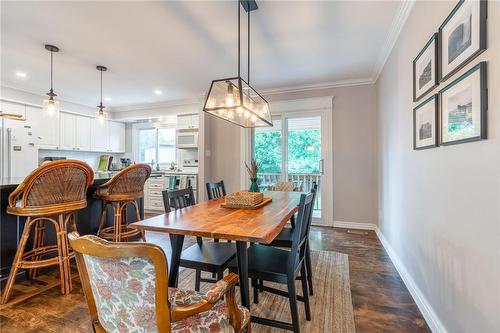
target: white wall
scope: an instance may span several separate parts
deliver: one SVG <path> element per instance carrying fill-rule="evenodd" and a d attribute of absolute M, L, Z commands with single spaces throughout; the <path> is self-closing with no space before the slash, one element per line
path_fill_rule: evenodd
<path fill-rule="evenodd" d="M 488 61 L 489 108 L 488 113 L 488 140 L 419 151 L 412 150 L 412 110 L 416 104 L 412 102 L 412 60 L 454 7 L 457 2 L 423 2 L 417 1 L 406 23 L 377 83 L 378 91 L 379 173 L 379 225 L 382 234 L 407 272 L 415 290 L 428 307 L 422 309 L 429 323 L 434 329 L 451 332 L 480 333 L 500 332 L 500 2 L 489 1 L 488 16 L 488 50 L 453 77 L 438 87 L 436 91 L 482 60 Z"/>

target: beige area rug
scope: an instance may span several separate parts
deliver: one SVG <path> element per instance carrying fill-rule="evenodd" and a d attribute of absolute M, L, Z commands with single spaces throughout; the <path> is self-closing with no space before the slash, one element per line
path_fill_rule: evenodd
<path fill-rule="evenodd" d="M 313 276 L 314 296 L 310 297 L 312 320 L 306 322 L 303 302 L 298 302 L 300 328 L 302 333 L 317 333 L 321 332 L 336 333 L 355 333 L 355 327 L 350 285 L 348 256 L 340 253 L 327 251 L 312 251 Z M 251 304 L 252 315 L 291 323 L 290 309 L 288 298 L 271 294 L 263 291 L 259 296 L 259 304 Z M 194 289 L 194 270 L 182 270 L 179 277 L 179 289 Z M 286 330 L 274 328 L 253 323 L 251 332 L 266 333 L 291 332 Z M 302 295 L 301 284 L 297 280 L 296 285 L 297 295 Z M 265 284 L 285 290 L 287 286 L 270 283 Z M 202 292 L 207 291 L 211 284 L 202 284 Z M 253 303 L 253 294 L 251 289 L 250 294 Z"/>

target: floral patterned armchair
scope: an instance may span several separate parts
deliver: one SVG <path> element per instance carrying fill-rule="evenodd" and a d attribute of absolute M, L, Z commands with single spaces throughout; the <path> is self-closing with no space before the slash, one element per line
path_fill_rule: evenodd
<path fill-rule="evenodd" d="M 250 332 L 250 315 L 247 309 L 236 305 L 235 296 L 235 285 L 238 280 L 237 275 L 232 273 L 216 283 L 206 294 L 167 287 L 168 283 L 166 258 L 162 249 L 155 245 L 144 243 L 112 243 L 93 235 L 81 236 L 74 232 L 69 235 L 70 243 L 75 253 L 79 272 L 95 332 L 115 332 L 119 333 L 132 332 L 142 333 L 157 332 L 190 333 L 221 332 L 225 333 L 238 332 Z"/>

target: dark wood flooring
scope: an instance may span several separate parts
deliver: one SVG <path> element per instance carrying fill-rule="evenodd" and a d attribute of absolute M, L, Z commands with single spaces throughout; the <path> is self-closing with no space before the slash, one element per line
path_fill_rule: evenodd
<path fill-rule="evenodd" d="M 346 229 L 313 227 L 311 231 L 311 247 L 315 250 L 335 251 L 349 255 L 351 288 L 356 328 L 356 332 L 430 332 L 420 312 L 373 231 L 366 232 L 350 231 Z M 73 293 L 64 297 L 59 294 L 59 288 L 54 288 L 21 303 L 0 310 L 0 331 L 5 332 L 92 332 L 88 317 L 87 309 L 80 285 L 75 279 Z M 187 241 L 185 245 L 189 245 L 192 241 Z"/>

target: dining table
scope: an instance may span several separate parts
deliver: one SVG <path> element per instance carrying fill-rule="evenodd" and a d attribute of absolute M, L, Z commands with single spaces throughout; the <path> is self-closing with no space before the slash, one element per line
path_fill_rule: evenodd
<path fill-rule="evenodd" d="M 289 220 L 293 219 L 294 215 L 297 211 L 300 200 L 301 192 L 282 192 L 266 191 L 263 195 L 273 200 L 264 206 L 256 209 L 240 208 L 224 208 L 225 197 L 201 202 L 197 204 L 146 219 L 130 224 L 130 226 L 144 231 L 151 231 L 169 234 L 171 242 L 172 251 L 168 282 L 170 287 L 176 287 L 178 278 L 181 254 L 185 236 L 192 236 L 235 241 L 241 299 L 241 304 L 250 310 L 247 249 L 250 243 L 268 244 L 272 242 Z"/>

